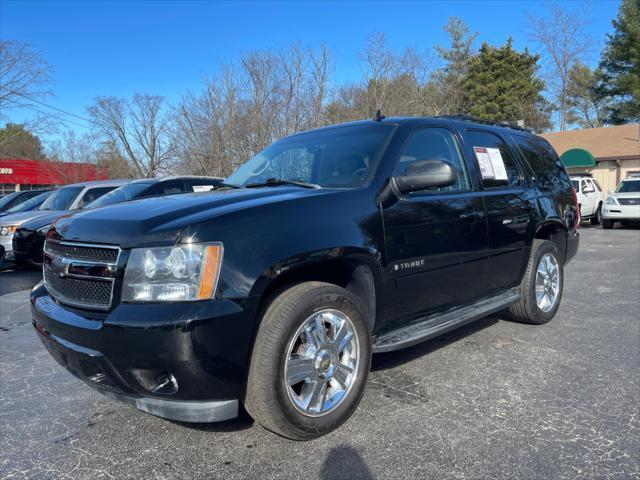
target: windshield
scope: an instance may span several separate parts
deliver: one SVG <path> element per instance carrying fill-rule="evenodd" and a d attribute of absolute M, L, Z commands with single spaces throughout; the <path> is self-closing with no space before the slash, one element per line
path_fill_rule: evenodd
<path fill-rule="evenodd" d="M 307 133 L 286 138 L 275 143 L 249 160 L 228 177 L 226 183 L 241 186 L 263 183 L 270 179 L 297 181 L 315 184 L 325 187 L 357 187 L 363 185 L 373 171 L 374 164 L 394 126 L 387 124 L 367 124 L 341 127 Z"/>
<path fill-rule="evenodd" d="M 36 207 L 42 203 L 52 192 L 45 192 L 30 199 L 25 202 L 15 206 L 7 210 L 7 213 L 15 213 L 23 211 L 28 211 Z"/>
<path fill-rule="evenodd" d="M 17 192 L 13 193 L 10 193 L 0 198 L 0 208 L 4 207 L 10 204 L 15 198 L 18 194 Z"/>
<path fill-rule="evenodd" d="M 141 182 L 143 183 L 134 183 L 114 189 L 87 205 L 85 208 L 92 209 L 117 203 L 134 199 L 137 195 L 149 187 L 150 183 Z"/>
<path fill-rule="evenodd" d="M 63 187 L 53 193 L 37 210 L 67 210 L 84 187 L 80 186 L 78 187 Z"/>
<path fill-rule="evenodd" d="M 633 181 L 622 181 L 616 189 L 616 193 L 631 193 L 640 192 L 640 181 L 635 180 Z"/>

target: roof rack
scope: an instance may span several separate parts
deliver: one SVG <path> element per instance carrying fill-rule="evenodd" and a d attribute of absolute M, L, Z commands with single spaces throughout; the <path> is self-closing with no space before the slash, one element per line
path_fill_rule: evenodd
<path fill-rule="evenodd" d="M 445 118 L 454 120 L 458 120 L 471 122 L 478 123 L 506 128 L 509 128 L 530 133 L 534 133 L 532 129 L 505 122 L 497 122 L 479 118 L 468 115 L 462 114 L 455 114 L 453 115 L 442 115 L 434 117 L 436 118 Z"/>

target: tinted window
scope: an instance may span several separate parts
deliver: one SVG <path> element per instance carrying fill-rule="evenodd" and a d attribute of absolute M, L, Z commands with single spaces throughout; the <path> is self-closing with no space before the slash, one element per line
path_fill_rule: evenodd
<path fill-rule="evenodd" d="M 568 176 L 558 156 L 548 143 L 536 137 L 531 136 L 513 135 L 512 137 L 523 156 L 533 171 L 540 185 L 547 188 L 553 188 L 564 185 L 569 181 Z M 578 191 L 578 181 L 572 181 L 574 188 Z"/>
<path fill-rule="evenodd" d="M 88 204 L 92 202 L 107 193 L 118 187 L 114 186 L 110 186 L 108 187 L 101 187 L 89 189 L 84 195 L 81 200 L 79 204 L 79 208 L 86 208 Z"/>
<path fill-rule="evenodd" d="M 185 192 L 185 184 L 181 183 L 169 183 L 159 186 L 155 193 L 157 195 L 169 195 L 183 193 Z"/>
<path fill-rule="evenodd" d="M 364 125 L 348 126 L 310 132 L 286 138 L 275 143 L 248 161 L 227 178 L 227 184 L 244 185 L 263 182 L 271 178 L 302 181 L 321 185 L 327 187 L 356 187 L 364 184 L 372 172 L 374 162 L 379 155 L 394 127 L 393 125 L 376 123 Z"/>
<path fill-rule="evenodd" d="M 57 190 L 39 207 L 39 210 L 67 210 L 83 189 L 83 187 L 80 186 L 76 187 L 64 187 Z"/>
<path fill-rule="evenodd" d="M 487 188 L 495 188 L 517 186 L 520 181 L 520 175 L 512 155 L 505 142 L 498 136 L 490 132 L 472 130 L 468 130 L 465 135 L 473 147 L 482 175 L 483 185 Z"/>
<path fill-rule="evenodd" d="M 424 128 L 414 133 L 404 147 L 400 158 L 394 170 L 393 176 L 404 176 L 408 166 L 417 161 L 436 159 L 442 160 L 454 167 L 458 174 L 458 179 L 457 183 L 448 187 L 430 189 L 425 192 L 452 191 L 465 191 L 470 189 L 469 181 L 465 166 L 457 142 L 449 131 L 443 128 Z"/>
<path fill-rule="evenodd" d="M 580 191 L 580 185 L 579 181 L 575 180 L 572 180 L 572 184 L 574 189 L 578 192 Z"/>
<path fill-rule="evenodd" d="M 19 198 L 19 194 L 20 193 L 16 192 L 14 193 L 10 193 L 4 196 L 0 201 L 0 209 L 4 210 L 13 206 L 17 198 Z"/>

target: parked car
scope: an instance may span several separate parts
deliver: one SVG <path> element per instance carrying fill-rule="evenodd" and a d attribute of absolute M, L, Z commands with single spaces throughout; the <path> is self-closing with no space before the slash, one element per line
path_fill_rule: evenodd
<path fill-rule="evenodd" d="M 580 212 L 581 220 L 590 220 L 591 225 L 599 225 L 602 220 L 602 208 L 604 201 L 604 195 L 602 189 L 597 181 L 589 176 L 584 176 L 572 175 L 571 179 L 573 186 L 577 193 Z"/>
<path fill-rule="evenodd" d="M 207 191 L 219 185 L 222 179 L 215 177 L 173 176 L 169 177 L 146 179 L 134 181 L 112 190 L 85 206 L 84 209 L 91 209 L 140 198 L 155 196 L 161 196 L 198 191 Z M 23 264 L 27 263 L 40 264 L 42 260 L 44 242 L 46 233 L 53 220 L 49 217 L 38 217 L 21 225 L 17 229 L 13 238 L 13 244 L 14 258 L 17 263 Z"/>
<path fill-rule="evenodd" d="M 634 176 L 621 181 L 614 192 L 610 192 L 606 201 L 603 214 L 602 227 L 605 229 L 611 229 L 617 221 L 624 225 L 640 222 L 640 177 Z"/>
<path fill-rule="evenodd" d="M 46 190 L 24 190 L 26 191 L 13 192 L 5 195 L 0 198 L 0 214 L 30 199 L 40 194 Z"/>
<path fill-rule="evenodd" d="M 169 177 L 154 178 L 137 180 L 110 192 L 93 202 L 89 208 L 96 208 L 141 198 L 156 196 L 163 196 L 184 193 L 208 191 L 219 185 L 224 180 L 218 177 L 196 176 L 167 176 Z"/>
<path fill-rule="evenodd" d="M 6 249 L 6 260 L 14 260 L 13 244 L 13 238 L 17 229 L 26 222 L 37 219 L 42 221 L 41 226 L 50 225 L 55 219 L 72 211 L 79 210 L 106 193 L 129 182 L 129 180 L 108 180 L 104 181 L 96 181 L 71 184 L 58 189 L 43 202 L 36 210 L 11 214 L 0 218 L 0 242 Z"/>
<path fill-rule="evenodd" d="M 14 206 L 5 211 L 0 213 L 0 217 L 2 217 L 16 213 L 36 210 L 50 195 L 54 190 L 47 190 L 35 196 L 24 202 Z"/>
<path fill-rule="evenodd" d="M 39 337 L 55 359 L 96 390 L 158 416 L 186 422 L 212 422 L 236 417 L 240 402 L 259 424 L 285 437 L 302 440 L 320 436 L 340 426 L 356 410 L 366 383 L 372 352 L 386 352 L 414 345 L 508 306 L 514 320 L 543 325 L 555 316 L 562 297 L 565 264 L 575 255 L 579 244 L 577 198 L 565 169 L 549 142 L 522 129 L 460 117 L 380 119 L 327 127 L 284 138 L 246 162 L 212 192 L 143 199 L 91 210 L 58 220 L 47 233 L 43 265 L 44 281 L 31 292 L 32 315 Z"/>

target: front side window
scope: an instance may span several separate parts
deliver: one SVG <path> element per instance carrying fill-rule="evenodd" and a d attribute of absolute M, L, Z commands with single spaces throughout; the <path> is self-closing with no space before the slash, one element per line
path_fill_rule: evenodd
<path fill-rule="evenodd" d="M 57 190 L 37 209 L 39 210 L 67 210 L 82 191 L 83 187 L 80 186 L 76 187 L 64 187 Z"/>
<path fill-rule="evenodd" d="M 378 123 L 374 125 L 355 125 L 308 132 L 283 139 L 275 143 L 249 160 L 227 178 L 226 183 L 241 186 L 259 184 L 271 179 L 299 181 L 316 184 L 325 187 L 350 188 L 362 186 L 373 172 L 375 162 L 380 155 L 394 127 L 394 125 Z"/>
<path fill-rule="evenodd" d="M 513 157 L 506 143 L 497 135 L 491 132 L 474 130 L 466 130 L 466 136 L 474 150 L 482 178 L 484 188 L 501 188 L 518 186 L 520 182 L 520 174 L 516 165 Z"/>
<path fill-rule="evenodd" d="M 456 184 L 446 187 L 429 189 L 424 191 L 414 192 L 412 194 L 440 192 L 453 192 L 466 191 L 470 189 L 469 179 L 460 150 L 456 141 L 450 131 L 444 128 L 431 127 L 419 130 L 413 134 L 404 147 L 400 158 L 393 172 L 393 176 L 404 176 L 407 169 L 413 162 L 427 160 L 441 160 L 451 165 L 457 171 L 458 177 Z"/>

